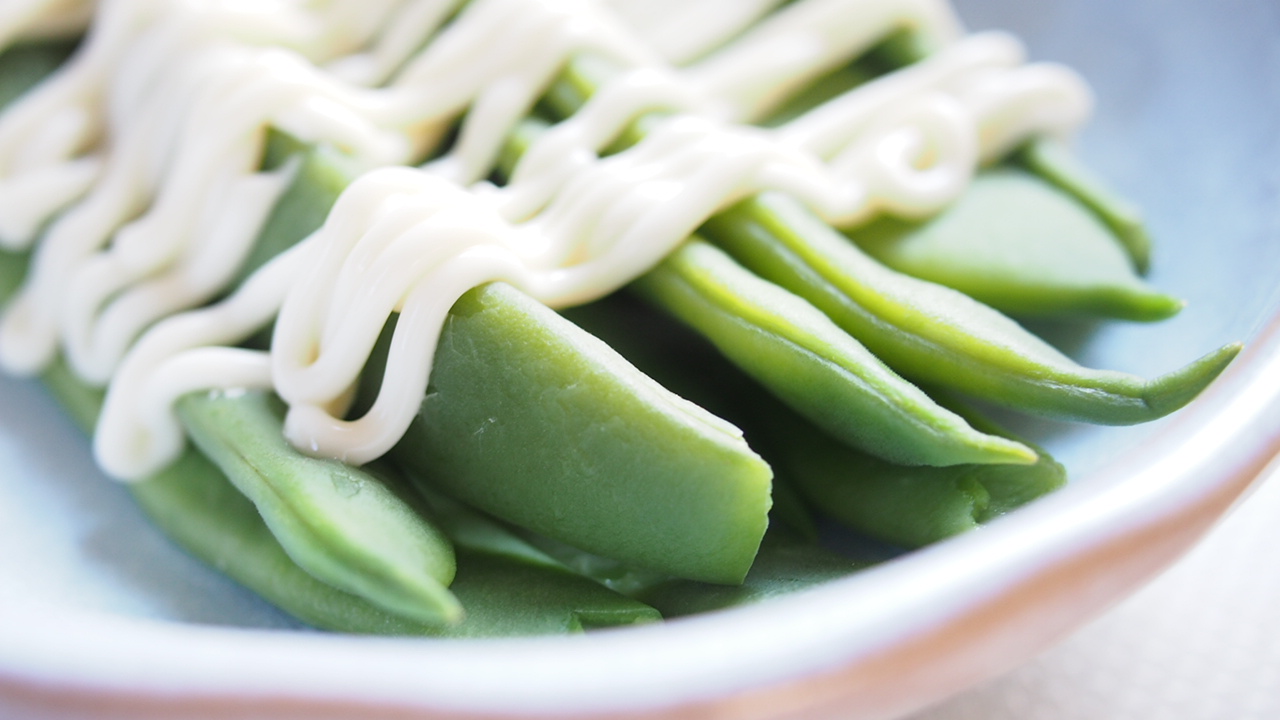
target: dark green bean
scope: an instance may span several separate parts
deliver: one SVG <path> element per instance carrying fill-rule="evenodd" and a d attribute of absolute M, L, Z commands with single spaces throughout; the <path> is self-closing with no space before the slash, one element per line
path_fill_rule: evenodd
<path fill-rule="evenodd" d="M 1066 470 L 1039 447 L 1039 460 L 1032 466 L 1007 466 L 983 464 L 942 467 L 899 467 L 867 454 L 855 452 L 828 439 L 797 417 L 788 422 L 779 414 L 770 418 L 773 437 L 761 442 L 762 450 L 774 465 L 780 481 L 796 486 L 818 511 L 867 536 L 902 547 L 920 547 L 975 528 L 1066 484 Z"/>

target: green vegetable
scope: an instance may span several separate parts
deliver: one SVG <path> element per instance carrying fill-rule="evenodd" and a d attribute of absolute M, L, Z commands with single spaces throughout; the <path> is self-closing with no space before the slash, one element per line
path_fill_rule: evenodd
<path fill-rule="evenodd" d="M 418 416 L 392 454 L 396 460 L 454 496 L 497 517 L 589 551 L 673 575 L 714 582 L 737 583 L 746 575 L 766 526 L 771 471 L 748 447 L 734 427 L 660 387 L 602 342 L 505 284 L 493 283 L 470 291 L 455 304 L 440 339 L 430 385 Z"/>
<path fill-rule="evenodd" d="M 780 480 L 796 487 L 818 511 L 867 536 L 902 547 L 920 547 L 978 527 L 1066 484 L 1066 470 L 1041 450 L 1036 464 L 1025 466 L 977 464 L 942 467 L 901 467 L 839 445 L 796 418 L 788 421 L 780 415 L 769 419 L 773 436 L 769 438 L 767 456 L 774 465 Z"/>
<path fill-rule="evenodd" d="M 408 467 L 430 477 L 457 496 L 497 516 L 592 550 L 676 575 L 725 582 L 739 582 L 748 569 L 766 523 L 771 472 L 727 424 L 669 394 L 630 367 L 615 353 L 508 285 L 474 292 L 454 306 L 437 351 L 431 385 L 419 417 L 393 454 Z M 306 234 L 298 226 L 320 222 L 350 172 L 324 148 L 312 150 L 266 225 L 262 245 L 283 249 Z M 376 382 L 378 361 L 363 376 Z M 475 383 L 475 376 L 504 381 Z"/>
<path fill-rule="evenodd" d="M 1046 138 L 1038 138 L 1028 143 L 1015 155 L 1014 160 L 1023 164 L 1060 189 L 1070 194 L 1096 214 L 1122 244 L 1138 272 L 1145 273 L 1150 265 L 1151 241 L 1139 209 L 1113 192 L 1060 143 Z"/>
<path fill-rule="evenodd" d="M 0 108 L 4 107 L 35 86 L 46 77 L 58 69 L 74 51 L 77 42 L 56 40 L 54 41 L 26 42 L 13 45 L 0 51 Z"/>
<path fill-rule="evenodd" d="M 792 199 L 768 192 L 742 202 L 709 220 L 702 232 L 749 269 L 809 300 L 892 368 L 910 379 L 928 382 L 1031 413 L 1104 424 L 1130 424 L 1156 419 L 1185 405 L 1210 383 L 1240 351 L 1240 344 L 1227 345 L 1170 374 L 1149 381 L 1124 373 L 1084 368 L 1004 316 L 961 293 L 886 269 Z"/>
<path fill-rule="evenodd" d="M 1065 469 L 1040 448 L 1034 465 L 965 464 L 942 467 L 896 465 L 844 445 L 780 403 L 726 361 L 695 332 L 626 297 L 614 297 L 568 312 L 570 318 L 617 349 L 647 374 L 743 428 L 751 445 L 774 467 L 775 519 L 785 521 L 795 532 L 815 537 L 817 532 L 792 493 L 803 495 L 816 512 L 834 518 L 860 535 L 903 547 L 918 547 L 976 527 L 1061 486 L 1066 481 Z M 969 409 L 956 412 L 985 433 L 1004 434 L 1002 430 Z"/>
<path fill-rule="evenodd" d="M 1018 443 L 980 433 L 892 371 L 812 305 L 780 287 L 756 277 L 707 244 L 692 241 L 634 284 L 653 300 L 712 340 L 728 358 L 800 413 L 842 441 L 898 463 L 938 465 L 979 462 L 1030 463 L 1036 454 Z M 536 121 L 527 121 L 514 133 L 504 154 L 505 169 L 512 166 L 546 126 Z"/>
<path fill-rule="evenodd" d="M 809 301 L 902 376 L 966 392 L 1025 411 L 1060 418 L 1107 424 L 1129 424 L 1153 420 L 1184 406 L 1223 370 L 1242 346 L 1230 344 L 1179 370 L 1150 381 L 1124 373 L 1083 368 L 1005 316 L 957 291 L 894 272 L 875 261 L 793 199 L 775 193 L 763 193 L 714 215 L 700 231 L 754 273 Z M 545 95 L 543 108 L 559 117 L 574 113 L 616 69 L 595 58 L 578 58 Z M 617 151 L 639 141 L 660 115 L 652 112 L 633 121 L 608 151 Z M 503 159 L 510 163 L 528 140 L 517 139 Z"/>
<path fill-rule="evenodd" d="M 963 419 L 937 405 L 915 386 L 907 383 L 806 301 L 749 273 L 718 250 L 695 238 L 636 283 L 636 288 L 713 342 L 727 358 L 833 437 L 895 463 L 911 465 L 951 465 L 963 463 L 1030 463 L 1036 454 L 1021 444 L 974 431 Z"/>
<path fill-rule="evenodd" d="M 451 588 L 467 610 L 463 620 L 444 627 L 412 621 L 316 579 L 293 562 L 253 505 L 199 450 L 190 447 L 177 462 L 151 477 L 128 486 L 136 501 L 163 532 L 192 554 L 296 618 L 318 628 L 361 634 L 467 637 L 535 635 L 656 621 L 660 617 L 655 609 L 612 592 L 591 581 L 575 575 L 515 537 L 491 524 L 482 531 L 456 533 L 460 568 Z M 86 432 L 95 424 L 103 393 L 84 385 L 60 362 L 49 369 L 42 379 Z M 451 531 L 460 524 L 483 525 L 485 521 L 455 504 L 443 506 L 431 503 L 432 510 L 442 511 L 440 524 Z M 477 534 L 502 540 L 475 541 Z"/>
<path fill-rule="evenodd" d="M 895 270 L 959 290 L 976 300 L 1013 315 L 1095 316 L 1145 321 L 1165 319 L 1177 313 L 1184 304 L 1179 300 L 1153 290 L 1135 274 L 1132 262 L 1107 226 L 1090 210 L 1039 177 L 1017 167 L 1001 167 L 980 173 L 965 194 L 945 212 L 919 223 L 885 216 L 847 233 L 867 253 Z"/>
<path fill-rule="evenodd" d="M 338 461 L 305 456 L 287 442 L 282 431 L 283 405 L 262 392 L 191 394 L 180 400 L 177 410 L 192 441 L 255 506 L 289 555 L 309 573 L 332 586 L 369 599 L 379 606 L 426 624 L 448 625 L 461 617 L 461 606 L 446 589 L 456 569 L 451 544 L 412 504 L 413 499 L 404 489 L 397 492 L 389 476 L 375 477 L 370 472 Z"/>
<path fill-rule="evenodd" d="M 327 627 L 466 635 L 574 630 L 655 619 L 654 611 L 566 569 L 563 562 L 446 496 L 434 494 L 434 486 L 508 522 L 608 557 L 611 562 L 703 581 L 748 584 L 730 592 L 676 579 L 649 585 L 656 602 L 675 612 L 718 606 L 851 570 L 851 563 L 768 541 L 757 569 L 748 572 L 765 531 L 771 472 L 730 424 L 660 388 L 605 345 L 505 284 L 490 284 L 468 292 L 452 309 L 420 416 L 392 455 L 412 473 L 421 496 L 389 479 L 305 457 L 283 443 L 277 408 L 263 395 L 187 397 L 179 408 L 194 437 L 256 504 L 266 522 L 195 452 L 135 490 L 145 508 L 183 542 L 308 622 Z M 947 468 L 891 468 L 779 414 L 748 429 L 809 494 L 835 510 L 847 504 L 873 516 L 849 522 L 874 527 L 882 506 L 933 508 L 889 531 L 898 543 L 928 542 L 1027 500 L 1053 484 L 1061 469 L 1044 457 L 1035 465 L 968 465 L 1034 459 L 1025 446 L 975 430 L 893 373 L 953 384 L 1023 409 L 1102 422 L 1137 422 L 1169 412 L 1192 398 L 1239 350 L 1231 345 L 1174 374 L 1152 381 L 1081 368 L 1000 315 L 955 292 L 888 271 L 788 199 L 762 195 L 732 208 L 706 224 L 707 235 L 760 277 L 751 277 L 718 249 L 691 243 L 639 284 L 782 396 L 841 438 L 904 462 L 953 463 Z M 318 226 L 349 175 L 336 154 L 309 150 L 240 278 Z M 1020 159 L 1078 198 L 1113 232 L 1125 229 L 1124 214 L 1071 167 L 1032 143 Z M 549 92 L 543 107 L 567 115 L 611 70 L 582 57 Z M 296 161 L 298 147 L 282 136 L 272 140 L 265 167 Z M 798 576 L 772 562 L 796 549 L 814 563 Z M 231 535 L 190 516 L 224 506 Z M 627 127 L 611 151 L 642 139 L 651 114 Z M 398 618 L 314 578 L 319 577 L 423 623 Z M 428 517 L 458 546 L 452 597 L 443 587 L 454 572 L 450 544 Z M 877 419 L 863 428 L 847 415 L 853 405 Z M 185 495 L 173 471 L 201 479 Z M 1146 263 L 1139 241 L 1128 237 L 1135 265 Z M 450 626 L 461 602 L 468 619 Z M 871 470 L 889 481 L 865 484 Z M 833 84 L 857 82 L 856 76 L 833 77 Z M 865 354 L 855 336 L 881 358 Z"/>

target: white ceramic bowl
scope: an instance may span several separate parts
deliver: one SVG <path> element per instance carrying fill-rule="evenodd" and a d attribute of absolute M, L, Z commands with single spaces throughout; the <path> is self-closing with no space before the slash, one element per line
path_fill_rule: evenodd
<path fill-rule="evenodd" d="M 1226 342 L 1245 339 L 1250 347 L 1207 394 L 1172 418 L 1135 429 L 1096 429 L 1029 421 L 1023 426 L 1069 465 L 1075 478 L 1068 488 L 985 528 L 823 587 L 762 605 L 643 628 L 548 640 L 451 642 L 343 637 L 307 631 L 170 546 L 143 519 L 124 492 L 92 469 L 87 444 L 34 384 L 0 381 L 0 636 L 0 717 L 326 718 L 703 717 L 726 718 L 893 718 L 1010 669 L 1143 584 L 1187 550 L 1242 494 L 1280 448 L 1280 326 L 1276 274 L 1280 261 L 1280 8 L 1270 3 L 1169 3 L 1165 0 L 1060 0 L 1035 4 L 1014 0 L 968 0 L 958 3 L 973 27 L 1009 27 L 1027 38 L 1035 57 L 1067 61 L 1094 82 L 1100 115 L 1081 141 L 1088 162 L 1146 207 L 1159 244 L 1152 280 L 1191 302 L 1181 317 L 1158 325 L 1050 329 L 1084 363 L 1154 375 Z"/>

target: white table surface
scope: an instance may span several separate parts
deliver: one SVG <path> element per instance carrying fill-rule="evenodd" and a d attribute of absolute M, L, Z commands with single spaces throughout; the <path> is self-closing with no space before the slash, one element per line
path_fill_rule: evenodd
<path fill-rule="evenodd" d="M 1022 668 L 915 716 L 911 720 L 1280 720 L 1280 472 L 1272 472 L 1195 550 L 1151 584 Z"/>

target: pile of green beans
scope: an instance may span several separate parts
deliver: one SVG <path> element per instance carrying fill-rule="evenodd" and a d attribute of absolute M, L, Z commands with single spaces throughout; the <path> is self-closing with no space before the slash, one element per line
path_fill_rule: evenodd
<path fill-rule="evenodd" d="M 177 410 L 193 444 L 175 465 L 128 487 L 154 522 L 189 551 L 309 625 L 349 632 L 441 636 L 533 635 L 637 624 L 766 598 L 856 571 L 875 558 L 833 553 L 817 541 L 829 521 L 896 549 L 917 547 L 966 531 L 1062 485 L 1062 465 L 973 413 L 960 394 L 1050 417 L 1114 424 L 1145 422 L 1178 409 L 1201 391 L 1239 351 L 1231 344 L 1155 381 L 1081 367 L 1005 315 L 1083 315 L 1145 321 L 1169 317 L 1181 303 L 1150 288 L 1141 278 L 1150 247 L 1138 216 L 1053 144 L 1035 140 L 995 167 L 981 170 L 971 191 L 948 211 L 921 223 L 884 218 L 857 228 L 833 229 L 788 197 L 765 193 L 725 209 L 622 295 L 558 314 L 499 282 L 472 289 L 454 306 L 439 343 L 431 383 L 416 421 L 388 457 L 362 469 L 308 457 L 284 442 L 280 400 L 261 392 L 198 393 L 183 398 Z M 263 167 L 298 166 L 236 282 L 316 229 L 353 175 L 341 153 L 272 133 Z M 532 115 L 511 137 L 494 179 L 500 182 L 547 125 L 574 113 L 614 71 L 596 58 L 572 61 Z M 66 59 L 70 45 L 17 46 L 0 53 L 0 108 Z M 882 50 L 819 81 L 778 112 L 775 122 L 869 76 L 892 54 Z M 102 396 L 57 363 L 43 379 L 87 431 L 95 424 Z M 356 413 L 375 392 L 393 320 L 364 373 Z M 27 257 L 0 252 L 0 302 L 21 280 Z M 639 143 L 661 112 L 636 118 L 609 151 Z"/>

